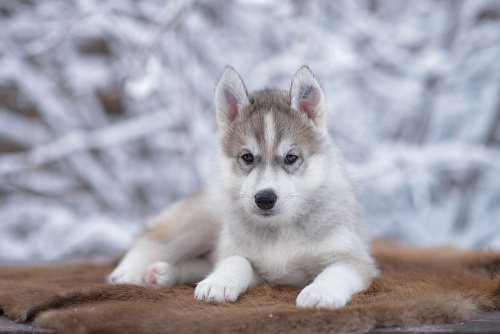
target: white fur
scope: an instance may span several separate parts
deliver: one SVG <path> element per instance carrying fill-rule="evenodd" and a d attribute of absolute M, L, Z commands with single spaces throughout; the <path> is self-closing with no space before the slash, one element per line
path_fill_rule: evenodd
<path fill-rule="evenodd" d="M 155 288 L 172 287 L 177 283 L 177 278 L 175 274 L 174 270 L 170 264 L 166 262 L 162 261 L 158 261 L 151 264 L 146 267 L 146 271 L 144 275 L 144 282 L 147 287 Z"/>
<path fill-rule="evenodd" d="M 275 136 L 276 136 L 273 118 L 273 114 L 270 112 L 265 115 L 264 123 L 264 127 L 265 141 L 267 145 L 267 148 L 268 152 L 271 152 L 273 148 L 273 145 L 275 141 Z"/>
<path fill-rule="evenodd" d="M 258 280 L 252 269 L 250 262 L 243 257 L 237 255 L 229 257 L 218 263 L 214 272 L 210 274 L 207 278 L 198 284 L 195 291 L 195 298 L 201 300 L 221 302 L 235 302 L 240 294 L 245 291 L 251 286 L 257 284 Z"/>
<path fill-rule="evenodd" d="M 146 239 L 139 239 L 133 247 L 134 252 L 128 252 L 122 260 L 119 265 L 107 278 L 108 283 L 127 283 L 143 285 L 147 269 L 146 267 L 150 264 L 155 262 L 163 258 L 163 246 L 157 243 Z"/>
<path fill-rule="evenodd" d="M 199 280 L 199 278 L 204 276 L 212 270 L 212 262 L 206 259 L 200 258 L 196 258 L 181 262 L 175 265 L 169 263 L 164 261 L 158 261 L 146 267 L 146 271 L 143 277 L 143 281 L 142 285 L 152 288 L 170 288 L 177 284 L 191 284 Z"/>
<path fill-rule="evenodd" d="M 279 227 L 279 237 L 271 242 L 262 243 L 257 240 L 244 240 L 248 235 L 240 232 L 245 230 L 243 226 L 232 224 L 225 226 L 222 232 L 219 247 L 218 259 L 223 259 L 234 254 L 238 254 L 250 260 L 259 271 L 261 278 L 272 285 L 281 284 L 288 284 L 304 286 L 318 273 L 324 268 L 332 263 L 335 254 L 350 254 L 357 259 L 364 260 L 370 263 L 371 259 L 368 254 L 367 248 L 360 236 L 346 227 L 339 227 L 330 235 L 321 242 L 313 243 L 303 238 L 301 231 L 290 224 L 285 224 Z M 234 216 L 229 215 L 227 219 L 237 224 Z"/>
<path fill-rule="evenodd" d="M 296 305 L 301 307 L 335 308 L 344 306 L 350 299 L 353 294 L 367 287 L 357 272 L 347 265 L 343 264 L 333 264 L 320 273 L 311 284 L 303 289 L 297 298 Z"/>

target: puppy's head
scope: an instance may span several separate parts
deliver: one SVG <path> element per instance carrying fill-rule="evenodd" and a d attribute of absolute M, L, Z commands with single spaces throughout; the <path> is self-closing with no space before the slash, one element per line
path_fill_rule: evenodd
<path fill-rule="evenodd" d="M 216 89 L 215 98 L 217 121 L 223 131 L 222 146 L 223 163 L 221 169 L 222 177 L 233 200 L 232 206 L 257 221 L 265 223 L 290 221 L 304 213 L 307 203 L 314 200 L 314 190 L 319 188 L 325 175 L 324 170 L 326 162 L 324 153 L 326 142 L 326 113 L 323 92 L 317 80 L 308 68 L 304 66 L 298 70 L 293 79 L 289 93 L 285 91 L 264 90 L 249 94 L 241 78 L 233 68 L 225 67 Z"/>

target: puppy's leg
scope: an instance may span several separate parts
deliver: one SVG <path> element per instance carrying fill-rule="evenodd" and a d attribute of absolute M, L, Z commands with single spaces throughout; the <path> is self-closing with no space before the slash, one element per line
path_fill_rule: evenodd
<path fill-rule="evenodd" d="M 171 265 L 168 263 L 163 261 L 155 262 L 147 267 L 144 280 L 146 287 L 157 288 L 167 288 L 172 287 L 176 284 L 192 284 L 200 281 L 207 275 L 209 274 L 213 267 L 212 263 L 206 259 L 202 258 L 195 258 L 197 259 L 192 259 L 181 262 L 175 265 Z"/>
<path fill-rule="evenodd" d="M 126 283 L 140 285 L 145 285 L 144 278 L 145 270 L 148 265 L 157 261 L 164 259 L 164 249 L 162 244 L 145 238 L 140 238 L 127 253 L 112 273 L 107 276 L 108 283 Z"/>
<path fill-rule="evenodd" d="M 176 203 L 149 222 L 148 226 L 131 249 L 127 253 L 115 270 L 108 277 L 108 283 L 131 283 L 146 286 L 151 278 L 151 271 L 154 266 L 148 271 L 148 266 L 158 262 L 163 262 L 168 265 L 159 265 L 156 269 L 159 273 L 161 285 L 171 285 L 186 281 L 192 281 L 193 273 L 197 270 L 206 272 L 207 263 L 203 263 L 195 270 L 174 270 L 175 274 L 171 274 L 171 278 L 165 278 L 169 271 L 167 267 L 176 267 L 187 261 L 187 263 L 214 249 L 220 231 L 221 219 L 216 207 L 212 205 L 210 194 L 204 191 Z"/>
<path fill-rule="evenodd" d="M 222 260 L 217 266 L 214 272 L 209 275 L 206 279 L 198 283 L 195 292 L 195 298 L 200 300 L 222 302 L 235 302 L 240 294 L 247 290 L 250 287 L 258 284 L 260 279 L 257 274 L 253 270 L 249 261 L 243 257 L 235 255 Z"/>
<path fill-rule="evenodd" d="M 348 261 L 338 262 L 328 267 L 315 278 L 313 282 L 302 290 L 296 300 L 296 306 L 301 307 L 334 308 L 342 307 L 349 301 L 353 294 L 367 288 L 371 277 L 370 273 L 372 269 L 370 264 L 360 260 L 353 259 Z"/>

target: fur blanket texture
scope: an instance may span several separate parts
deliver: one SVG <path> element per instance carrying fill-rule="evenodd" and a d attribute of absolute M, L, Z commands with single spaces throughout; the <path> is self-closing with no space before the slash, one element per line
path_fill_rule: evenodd
<path fill-rule="evenodd" d="M 33 320 L 38 326 L 54 329 L 62 333 L 307 333 L 361 332 L 377 327 L 404 326 L 450 323 L 466 320 L 477 311 L 500 308 L 500 253 L 457 250 L 452 248 L 440 248 L 424 249 L 406 248 L 389 242 L 379 241 L 373 243 L 372 250 L 381 272 L 368 289 L 356 294 L 345 307 L 333 310 L 325 309 L 300 309 L 295 307 L 294 302 L 301 288 L 291 286 L 257 286 L 243 293 L 235 303 L 208 303 L 194 299 L 194 286 L 179 286 L 169 289 L 154 290 L 132 285 L 109 285 L 103 283 L 105 275 L 112 271 L 112 264 L 83 264 L 63 266 L 27 267 L 0 267 L 0 308 L 9 318 L 19 321 Z"/>

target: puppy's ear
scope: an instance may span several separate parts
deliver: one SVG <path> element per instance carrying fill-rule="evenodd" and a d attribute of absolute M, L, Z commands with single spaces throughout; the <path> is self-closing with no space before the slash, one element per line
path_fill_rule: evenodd
<path fill-rule="evenodd" d="M 326 123 L 326 109 L 324 95 L 323 91 L 319 83 L 309 68 L 305 65 L 298 70 L 293 78 L 290 91 L 291 101 L 291 108 L 296 110 L 304 114 L 313 121 L 316 126 L 321 127 L 325 127 Z"/>
<path fill-rule="evenodd" d="M 250 105 L 250 102 L 246 88 L 239 74 L 230 66 L 226 66 L 223 71 L 215 92 L 216 119 L 220 127 L 223 131 L 227 131 L 230 128 L 231 124 L 238 116 L 244 108 Z"/>

